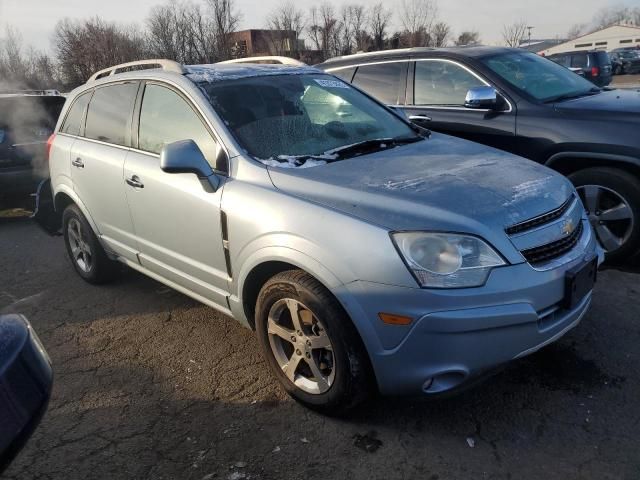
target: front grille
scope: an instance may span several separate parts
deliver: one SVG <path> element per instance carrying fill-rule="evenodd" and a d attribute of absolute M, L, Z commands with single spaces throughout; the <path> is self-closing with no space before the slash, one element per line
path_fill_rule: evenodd
<path fill-rule="evenodd" d="M 561 256 L 573 248 L 581 237 L 583 230 L 583 225 L 581 221 L 575 230 L 569 235 L 559 240 L 537 247 L 528 249 L 521 252 L 527 261 L 531 264 L 538 264 Z"/>
<path fill-rule="evenodd" d="M 508 235 L 512 235 L 523 232 L 544 224 L 549 223 L 561 217 L 570 207 L 573 203 L 575 197 L 572 194 L 561 206 L 551 211 L 539 216 L 514 225 L 506 228 L 505 231 Z"/>

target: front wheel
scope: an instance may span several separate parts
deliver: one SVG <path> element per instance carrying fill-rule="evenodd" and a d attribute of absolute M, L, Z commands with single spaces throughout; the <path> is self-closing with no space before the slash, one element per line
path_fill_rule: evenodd
<path fill-rule="evenodd" d="M 614 263 L 624 261 L 629 259 L 640 250 L 640 183 L 637 178 L 625 171 L 613 168 L 598 167 L 585 169 L 572 174 L 568 177 L 574 184 L 583 202 L 589 218 L 599 242 L 606 252 L 607 260 Z"/>
<path fill-rule="evenodd" d="M 329 415 L 339 415 L 349 410 L 364 400 L 371 391 L 371 378 L 369 361 L 361 340 L 353 324 L 340 305 L 330 292 L 309 274 L 299 270 L 291 270 L 276 275 L 265 284 L 259 295 L 256 307 L 256 329 L 260 345 L 271 371 L 291 396 L 308 407 Z"/>

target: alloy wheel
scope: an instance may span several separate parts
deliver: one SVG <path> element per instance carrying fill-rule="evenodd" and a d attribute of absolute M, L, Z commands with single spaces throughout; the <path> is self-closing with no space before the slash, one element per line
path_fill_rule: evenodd
<path fill-rule="evenodd" d="M 90 245 L 87 241 L 84 230 L 80 222 L 75 218 L 71 218 L 68 223 L 67 229 L 69 245 L 70 245 L 72 257 L 81 271 L 88 273 L 91 271 L 93 264 L 93 256 Z"/>
<path fill-rule="evenodd" d="M 335 379 L 336 367 L 332 344 L 324 327 L 318 318 L 307 307 L 297 300 L 286 298 L 277 301 L 271 308 L 269 312 L 267 329 L 270 346 L 275 359 L 285 375 L 295 386 L 310 394 L 322 394 L 330 389 Z"/>
<path fill-rule="evenodd" d="M 635 220 L 633 212 L 627 201 L 618 192 L 599 185 L 584 185 L 576 188 L 587 211 L 589 220 L 595 231 L 598 239 L 603 248 L 608 252 L 612 252 L 620 248 L 629 238 L 633 230 Z"/>

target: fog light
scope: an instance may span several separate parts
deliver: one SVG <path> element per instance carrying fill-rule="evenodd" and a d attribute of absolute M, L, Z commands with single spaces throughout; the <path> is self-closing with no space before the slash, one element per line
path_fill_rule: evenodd
<path fill-rule="evenodd" d="M 406 326 L 412 323 L 413 319 L 410 317 L 399 315 L 380 312 L 379 317 L 385 324 L 394 325 Z"/>

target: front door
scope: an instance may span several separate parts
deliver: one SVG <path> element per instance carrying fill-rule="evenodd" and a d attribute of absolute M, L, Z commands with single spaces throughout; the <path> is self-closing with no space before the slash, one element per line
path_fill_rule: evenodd
<path fill-rule="evenodd" d="M 159 155 L 164 144 L 187 139 L 193 139 L 213 166 L 220 147 L 203 121 L 187 99 L 178 92 L 164 85 L 147 83 L 140 108 L 137 148 L 128 153 L 125 163 L 125 176 L 127 197 L 135 226 L 141 266 L 217 305 L 227 308 L 228 281 L 221 227 L 221 201 L 223 185 L 214 192 L 206 188 L 194 174 L 169 174 L 161 170 Z"/>
<path fill-rule="evenodd" d="M 468 90 L 474 87 L 489 85 L 466 67 L 456 62 L 442 59 L 416 60 L 414 67 L 413 77 L 410 77 L 405 113 L 418 125 L 440 132 L 464 138 L 505 150 L 513 150 L 515 143 L 515 107 L 506 105 L 504 111 L 481 110 L 465 108 L 464 103 Z"/>

